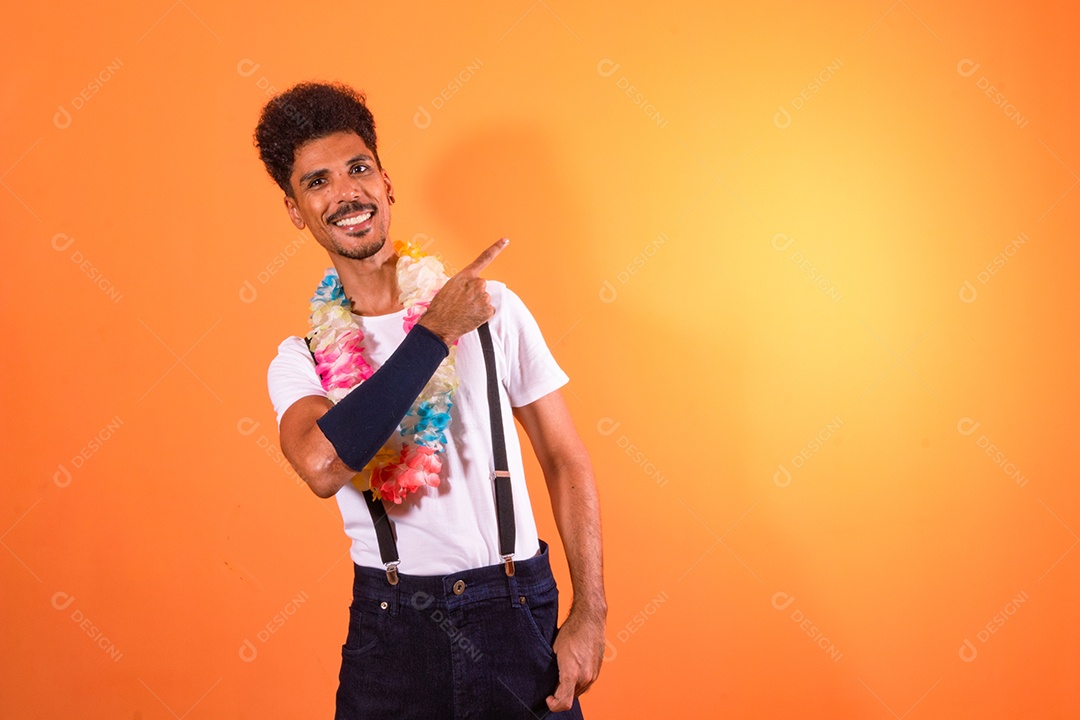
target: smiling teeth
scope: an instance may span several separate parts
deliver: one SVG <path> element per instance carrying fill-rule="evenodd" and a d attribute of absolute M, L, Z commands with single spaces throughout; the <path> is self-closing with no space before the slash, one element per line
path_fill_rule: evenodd
<path fill-rule="evenodd" d="M 335 225 L 341 227 L 345 227 L 359 224 L 367 220 L 371 217 L 371 213 L 369 212 L 364 214 L 350 218 L 345 219 L 335 222 Z"/>

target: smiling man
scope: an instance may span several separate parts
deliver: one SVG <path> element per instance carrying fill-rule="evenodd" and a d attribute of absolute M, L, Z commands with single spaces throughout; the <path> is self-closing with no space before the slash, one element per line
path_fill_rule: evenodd
<path fill-rule="evenodd" d="M 351 545 L 355 584 L 337 691 L 337 718 L 580 718 L 578 697 L 597 679 L 602 658 L 606 614 L 598 501 L 591 465 L 559 390 L 567 381 L 522 300 L 503 284 L 479 276 L 509 242 L 498 240 L 459 273 L 447 279 L 438 260 L 389 239 L 394 187 L 378 156 L 374 121 L 361 95 L 344 85 L 303 83 L 272 99 L 264 108 L 254 137 L 262 160 L 283 193 L 288 216 L 298 229 L 308 228 L 333 263 L 311 298 L 311 327 L 305 337 L 287 337 L 270 366 L 268 380 L 284 454 L 319 498 L 336 497 Z M 522 424 L 541 466 L 572 577 L 573 601 L 565 622 L 557 629 L 558 597 L 545 543 L 537 537 L 514 419 Z"/>

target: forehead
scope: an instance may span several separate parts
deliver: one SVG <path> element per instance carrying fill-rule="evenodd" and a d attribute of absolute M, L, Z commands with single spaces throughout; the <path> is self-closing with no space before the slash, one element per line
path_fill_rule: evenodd
<path fill-rule="evenodd" d="M 292 177 L 295 178 L 317 169 L 324 168 L 329 169 L 346 163 L 350 160 L 361 155 L 374 159 L 374 154 L 359 135 L 352 131 L 341 131 L 310 140 L 297 147 L 295 151 Z"/>

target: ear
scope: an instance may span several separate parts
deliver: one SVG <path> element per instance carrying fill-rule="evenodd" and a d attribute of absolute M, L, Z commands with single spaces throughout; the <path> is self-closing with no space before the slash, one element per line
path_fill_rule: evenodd
<path fill-rule="evenodd" d="M 386 170 L 382 168 L 381 173 L 386 190 L 389 202 L 392 204 L 394 203 L 394 194 L 391 180 Z"/>
<path fill-rule="evenodd" d="M 305 227 L 305 223 L 300 214 L 299 209 L 294 199 L 287 195 L 283 199 L 289 216 L 293 223 L 298 229 L 303 230 Z"/>

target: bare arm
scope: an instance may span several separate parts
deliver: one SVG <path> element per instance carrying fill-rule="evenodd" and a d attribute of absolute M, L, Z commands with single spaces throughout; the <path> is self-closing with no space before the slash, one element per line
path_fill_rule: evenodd
<path fill-rule="evenodd" d="M 342 462 L 334 448 L 315 422 L 333 406 L 328 398 L 317 396 L 308 396 L 296 401 L 285 411 L 280 424 L 280 441 L 282 452 L 300 476 L 318 497 L 330 498 L 357 473 Z"/>
<path fill-rule="evenodd" d="M 550 710 L 558 712 L 569 709 L 575 696 L 585 692 L 598 676 L 603 654 L 607 606 L 603 583 L 602 546 L 598 494 L 588 454 L 574 426 L 564 399 L 559 391 L 555 391 L 528 405 L 514 409 L 514 414 L 527 433 L 544 474 L 551 500 L 554 516 L 567 557 L 573 589 L 571 610 L 556 639 L 554 649 L 558 659 L 560 680 L 557 689 L 547 701 Z"/>

